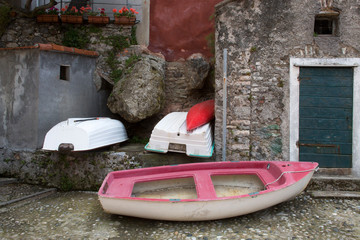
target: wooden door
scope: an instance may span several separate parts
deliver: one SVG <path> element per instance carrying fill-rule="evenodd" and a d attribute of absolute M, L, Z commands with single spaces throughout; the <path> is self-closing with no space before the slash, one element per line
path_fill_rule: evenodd
<path fill-rule="evenodd" d="M 349 67 L 301 67 L 299 79 L 300 83 L 299 122 L 299 140 L 297 144 L 299 148 L 299 161 L 313 161 L 318 162 L 320 167 L 327 168 L 352 168 L 352 123 L 353 101 L 353 69 Z"/>

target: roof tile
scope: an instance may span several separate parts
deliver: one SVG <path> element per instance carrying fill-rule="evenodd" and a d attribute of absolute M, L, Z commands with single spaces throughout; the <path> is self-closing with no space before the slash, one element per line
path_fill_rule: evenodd
<path fill-rule="evenodd" d="M 99 55 L 99 53 L 95 51 L 93 51 L 64 46 L 51 43 L 47 44 L 39 43 L 32 46 L 19 47 L 9 48 L 0 48 L 0 52 L 2 50 L 13 50 L 32 49 L 39 49 L 43 51 L 54 51 L 68 53 L 83 55 L 94 57 L 100 56 Z"/>

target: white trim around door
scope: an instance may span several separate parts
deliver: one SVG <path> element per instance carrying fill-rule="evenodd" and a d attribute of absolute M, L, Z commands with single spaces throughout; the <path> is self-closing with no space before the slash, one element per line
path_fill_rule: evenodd
<path fill-rule="evenodd" d="M 299 150 L 296 144 L 299 138 L 299 85 L 298 76 L 299 78 L 300 67 L 353 67 L 353 105 L 353 128 L 352 147 L 353 145 L 352 154 L 352 175 L 360 177 L 360 68 L 360 58 L 333 58 L 329 59 L 323 58 L 290 58 L 290 100 L 289 109 L 290 113 L 289 126 L 290 130 L 289 134 L 290 144 L 289 148 L 290 152 L 290 161 L 299 161 Z"/>

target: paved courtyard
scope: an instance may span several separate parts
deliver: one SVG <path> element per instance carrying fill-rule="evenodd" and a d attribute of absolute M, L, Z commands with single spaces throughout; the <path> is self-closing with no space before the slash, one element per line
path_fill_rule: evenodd
<path fill-rule="evenodd" d="M 244 239 L 342 239 L 351 240 L 360 239 L 360 201 L 356 199 L 315 199 L 304 193 L 292 200 L 262 211 L 239 217 L 214 221 L 196 222 L 173 222 L 149 220 L 108 214 L 103 211 L 95 192 L 58 192 L 45 198 L 14 204 L 0 208 L 0 239 L 143 239 Z"/>

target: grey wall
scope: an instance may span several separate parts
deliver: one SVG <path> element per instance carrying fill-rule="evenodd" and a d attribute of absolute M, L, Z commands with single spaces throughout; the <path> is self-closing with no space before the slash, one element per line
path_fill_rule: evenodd
<path fill-rule="evenodd" d="M 96 58 L 78 55 L 45 51 L 41 51 L 38 49 L 23 49 L 21 50 L 4 50 L 0 51 L 0 64 L 1 68 L 0 75 L 0 148 L 15 150 L 32 150 L 42 147 L 45 135 L 54 125 L 71 117 L 79 117 L 112 116 L 106 105 L 107 98 L 109 94 L 109 90 L 101 90 L 98 92 L 93 81 L 93 75 L 96 64 Z M 60 80 L 60 65 L 68 65 L 70 70 L 70 76 L 69 81 Z"/>
<path fill-rule="evenodd" d="M 216 5 L 216 80 L 215 101 L 216 109 L 215 140 L 218 160 L 220 159 L 222 148 L 222 116 L 223 60 L 222 56 L 224 47 L 228 49 L 228 72 L 227 145 L 228 160 L 289 160 L 289 122 L 290 116 L 289 97 L 289 80 L 290 58 L 352 58 L 360 56 L 360 7 L 357 0 L 334 0 L 332 6 L 340 10 L 339 21 L 339 34 L 335 36 L 314 36 L 314 26 L 315 16 L 321 9 L 320 1 L 309 0 L 297 1 L 269 0 L 265 1 L 255 0 L 242 0 L 236 1 L 228 0 Z"/>
<path fill-rule="evenodd" d="M 26 51 L 20 50 L 0 51 L 0 99 L 0 147 L 12 146 L 13 149 L 32 149 L 36 147 L 37 132 L 36 127 L 37 123 L 38 101 L 38 78 L 39 56 L 38 51 L 30 49 Z"/>
<path fill-rule="evenodd" d="M 39 137 L 37 143 L 40 148 L 43 143 L 45 135 L 49 129 L 56 124 L 69 118 L 78 117 L 110 116 L 110 112 L 105 104 L 110 91 L 101 90 L 97 92 L 93 79 L 93 75 L 96 62 L 96 58 L 64 53 L 47 52 L 43 51 L 40 55 L 39 93 L 38 130 Z M 69 81 L 60 80 L 60 65 L 69 66 L 70 72 Z"/>

